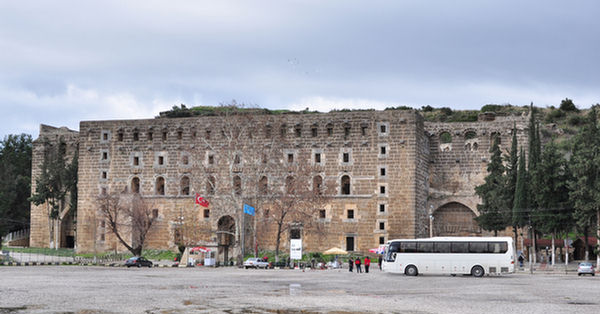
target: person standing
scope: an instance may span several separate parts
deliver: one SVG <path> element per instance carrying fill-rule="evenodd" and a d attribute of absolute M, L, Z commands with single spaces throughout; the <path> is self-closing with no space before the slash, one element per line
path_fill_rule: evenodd
<path fill-rule="evenodd" d="M 364 261 L 365 269 L 365 273 L 368 273 L 369 271 L 369 269 L 371 261 L 368 256 L 366 257 L 365 257 Z"/>
<path fill-rule="evenodd" d="M 381 272 L 382 269 L 382 260 L 383 256 L 381 254 L 378 258 L 378 265 Z"/>
<path fill-rule="evenodd" d="M 349 272 L 353 272 L 354 261 L 351 257 L 348 262 L 349 266 Z"/>
<path fill-rule="evenodd" d="M 357 273 L 361 273 L 362 272 L 361 267 L 361 260 L 360 258 L 356 258 L 355 262 L 356 268 Z"/>

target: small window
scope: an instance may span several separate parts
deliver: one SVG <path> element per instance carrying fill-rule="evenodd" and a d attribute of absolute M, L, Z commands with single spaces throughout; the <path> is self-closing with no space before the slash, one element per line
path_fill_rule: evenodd
<path fill-rule="evenodd" d="M 139 166 L 139 158 L 138 156 L 134 156 L 133 159 L 133 166 Z"/>
<path fill-rule="evenodd" d="M 387 125 L 383 124 L 382 125 L 381 123 L 379 132 L 383 134 L 387 133 Z"/>
<path fill-rule="evenodd" d="M 214 155 L 209 155 L 208 158 L 208 163 L 209 165 L 213 165 L 214 163 Z"/>
<path fill-rule="evenodd" d="M 156 180 L 155 194 L 158 195 L 165 195 L 165 179 L 162 177 L 158 177 Z"/>
<path fill-rule="evenodd" d="M 346 239 L 346 251 L 350 251 L 349 252 L 356 250 L 355 249 L 354 241 L 356 239 L 352 236 L 347 236 Z"/>
<path fill-rule="evenodd" d="M 387 151 L 387 147 L 385 146 L 380 146 L 380 154 L 382 155 L 386 155 Z"/>
<path fill-rule="evenodd" d="M 162 140 L 165 141 L 167 140 L 168 133 L 167 131 L 163 131 L 162 134 Z"/>
<path fill-rule="evenodd" d="M 379 191 L 380 189 L 380 194 L 384 195 L 385 193 L 386 195 L 386 186 L 380 186 Z"/>
<path fill-rule="evenodd" d="M 178 140 L 182 140 L 183 134 L 183 132 L 182 131 L 178 131 L 177 134 L 177 136 Z"/>
<path fill-rule="evenodd" d="M 139 141 L 139 134 L 138 132 L 134 132 L 133 135 L 133 140 L 135 141 Z"/>
<path fill-rule="evenodd" d="M 318 128 L 314 127 L 311 130 L 312 137 L 317 137 L 318 135 Z"/>
<path fill-rule="evenodd" d="M 281 137 L 285 137 L 286 135 L 287 129 L 287 125 L 283 124 L 284 125 L 281 125 L 280 131 L 280 135 Z"/>
<path fill-rule="evenodd" d="M 324 219 L 326 218 L 326 210 L 322 209 L 320 210 L 319 211 L 319 218 Z"/>
<path fill-rule="evenodd" d="M 346 152 L 344 154 L 343 152 L 343 156 L 342 160 L 344 163 L 348 163 L 350 160 L 350 154 Z"/>
<path fill-rule="evenodd" d="M 350 133 L 351 129 L 350 126 L 345 126 L 344 129 L 344 136 L 346 140 L 350 135 Z"/>
<path fill-rule="evenodd" d="M 180 194 L 185 196 L 190 195 L 190 181 L 189 177 L 186 176 L 182 177 L 180 184 L 181 188 Z"/>
<path fill-rule="evenodd" d="M 107 172 L 106 171 L 102 171 L 101 175 L 102 179 L 107 179 Z"/>
<path fill-rule="evenodd" d="M 384 167 L 380 167 L 380 175 L 381 177 L 385 177 L 386 175 L 386 168 Z"/>
<path fill-rule="evenodd" d="M 234 164 L 240 164 L 241 162 L 241 160 L 240 155 L 236 154 L 234 157 Z"/>
<path fill-rule="evenodd" d="M 148 140 L 151 141 L 153 140 L 153 132 L 148 132 L 147 135 Z"/>
<path fill-rule="evenodd" d="M 327 134 L 328 136 L 332 136 L 333 134 L 333 127 L 332 125 L 328 125 L 327 128 Z"/>
<path fill-rule="evenodd" d="M 164 165 L 164 156 L 158 156 L 158 165 Z"/>
<path fill-rule="evenodd" d="M 233 179 L 233 186 L 235 195 L 242 195 L 242 182 L 240 177 L 239 176 L 235 176 Z"/>
<path fill-rule="evenodd" d="M 321 162 L 321 154 L 319 153 L 315 153 L 314 157 L 314 161 L 316 164 L 320 164 Z"/>
<path fill-rule="evenodd" d="M 119 142 L 123 141 L 124 137 L 124 134 L 121 132 L 119 132 L 118 135 L 118 141 L 121 141 Z"/>
<path fill-rule="evenodd" d="M 296 126 L 295 129 L 295 136 L 297 137 L 301 137 L 302 135 L 302 131 L 301 126 Z"/>
<path fill-rule="evenodd" d="M 108 158 L 108 152 L 102 152 L 102 160 L 107 160 Z"/>
<path fill-rule="evenodd" d="M 367 135 L 367 131 L 368 127 L 366 126 L 362 126 L 361 129 L 361 134 L 362 136 L 366 136 Z"/>
<path fill-rule="evenodd" d="M 204 209 L 203 216 L 205 218 L 210 218 L 210 209 Z"/>
<path fill-rule="evenodd" d="M 341 179 L 341 194 L 344 195 L 350 195 L 350 177 L 346 175 L 343 175 Z"/>
<path fill-rule="evenodd" d="M 352 209 L 348 209 L 347 212 L 347 219 L 354 219 L 354 210 Z"/>
<path fill-rule="evenodd" d="M 134 177 L 131 182 L 131 189 L 132 193 L 139 193 L 140 191 L 140 179 L 136 177 Z"/>
<path fill-rule="evenodd" d="M 102 135 L 102 140 L 104 141 L 108 141 L 109 137 L 109 134 L 107 132 L 103 132 Z"/>
<path fill-rule="evenodd" d="M 265 176 L 264 176 L 260 179 L 259 184 L 259 194 L 262 195 L 267 195 L 268 191 L 268 178 Z"/>
<path fill-rule="evenodd" d="M 387 205 L 383 204 L 379 204 L 379 212 L 381 213 L 385 212 L 385 208 L 386 210 L 385 206 Z"/>
<path fill-rule="evenodd" d="M 379 244 L 381 245 L 385 244 L 385 238 L 384 236 L 380 236 L 379 239 Z"/>
<path fill-rule="evenodd" d="M 292 153 L 288 153 L 287 156 L 287 162 L 289 163 L 293 163 L 294 161 L 294 154 Z"/>
<path fill-rule="evenodd" d="M 385 230 L 385 222 L 379 222 L 379 230 Z"/>

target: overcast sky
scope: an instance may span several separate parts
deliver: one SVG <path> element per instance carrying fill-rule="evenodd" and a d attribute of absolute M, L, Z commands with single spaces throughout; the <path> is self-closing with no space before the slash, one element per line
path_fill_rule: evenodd
<path fill-rule="evenodd" d="M 489 103 L 523 105 L 533 101 L 536 106 L 558 105 L 567 96 L 582 109 L 600 101 L 600 1 L 490 1 L 482 0 L 464 1 L 432 0 L 404 1 L 195 1 L 6 1 L 0 3 L 0 137 L 13 133 L 30 133 L 36 138 L 40 123 L 77 129 L 80 120 L 149 118 L 180 103 L 190 106 L 237 102 L 275 109 L 280 108 L 328 111 L 335 108 L 383 108 L 397 105 L 447 107 L 457 109 L 478 109 Z"/>

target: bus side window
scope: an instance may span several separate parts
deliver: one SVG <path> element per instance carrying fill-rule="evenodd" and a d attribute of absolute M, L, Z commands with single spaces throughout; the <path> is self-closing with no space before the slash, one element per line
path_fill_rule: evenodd
<path fill-rule="evenodd" d="M 487 253 L 488 251 L 487 242 L 469 242 L 469 253 Z"/>
<path fill-rule="evenodd" d="M 451 245 L 451 252 L 454 253 L 469 253 L 468 248 L 468 242 L 452 242 Z"/>
<path fill-rule="evenodd" d="M 449 253 L 451 252 L 451 248 L 450 250 L 451 243 L 449 242 L 435 242 L 434 245 L 434 252 L 437 253 Z"/>
<path fill-rule="evenodd" d="M 395 261 L 396 255 L 396 251 L 397 253 L 400 249 L 400 243 L 398 242 L 394 242 L 389 245 L 388 251 L 386 256 L 386 260 L 387 262 L 391 262 Z"/>
<path fill-rule="evenodd" d="M 415 253 L 417 252 L 416 247 L 417 242 L 401 242 L 401 247 L 400 252 L 405 253 Z"/>
<path fill-rule="evenodd" d="M 489 253 L 506 253 L 507 249 L 507 243 L 505 242 L 489 242 Z"/>

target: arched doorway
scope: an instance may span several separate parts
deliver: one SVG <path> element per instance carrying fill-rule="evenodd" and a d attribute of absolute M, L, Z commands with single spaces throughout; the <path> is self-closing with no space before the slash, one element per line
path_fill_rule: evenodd
<path fill-rule="evenodd" d="M 232 217 L 227 215 L 228 216 L 223 216 L 218 220 L 217 227 L 217 231 L 218 253 L 217 260 L 221 262 L 225 265 L 227 265 L 230 258 L 233 254 L 232 250 L 235 243 L 235 221 Z"/>
<path fill-rule="evenodd" d="M 481 229 L 474 219 L 476 216 L 472 210 L 463 204 L 455 202 L 451 202 L 444 205 L 435 210 L 433 214 L 433 236 L 481 236 Z"/>

